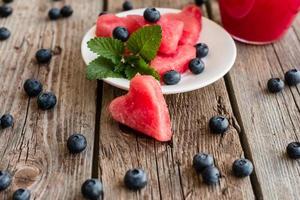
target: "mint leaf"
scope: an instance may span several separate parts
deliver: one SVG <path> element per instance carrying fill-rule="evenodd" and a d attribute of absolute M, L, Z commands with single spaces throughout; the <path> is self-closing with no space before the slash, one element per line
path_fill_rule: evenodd
<path fill-rule="evenodd" d="M 124 43 L 119 40 L 111 38 L 98 37 L 93 39 L 92 39 L 86 44 L 88 44 L 88 48 L 93 52 L 105 58 L 109 59 L 115 64 L 116 64 L 120 63 L 123 54 L 125 50 L 125 48 Z"/>
<path fill-rule="evenodd" d="M 125 68 L 125 72 L 124 70 L 127 79 L 131 80 L 138 72 L 138 69 L 135 67 L 128 66 Z"/>
<path fill-rule="evenodd" d="M 160 26 L 158 25 L 155 25 L 151 26 L 146 26 L 137 30 L 136 32 L 132 33 L 128 41 L 127 42 L 127 46 L 128 48 L 132 53 L 140 55 L 145 61 L 149 62 L 154 59 L 160 46 L 161 41 L 162 37 L 162 30 Z"/>
<path fill-rule="evenodd" d="M 86 73 L 87 79 L 91 80 L 100 79 L 111 77 L 119 78 L 123 77 L 122 74 L 114 71 L 114 65 L 111 60 L 108 59 L 101 56 L 89 63 Z"/>
<path fill-rule="evenodd" d="M 139 57 L 133 57 L 133 56 L 129 59 L 132 61 L 131 65 L 127 66 L 125 70 L 125 74 L 128 79 L 130 79 L 134 77 L 137 73 L 139 73 L 143 75 L 150 75 L 157 79 L 158 80 L 160 80 L 160 77 L 157 71 L 153 68 L 148 65 L 145 60 Z"/>

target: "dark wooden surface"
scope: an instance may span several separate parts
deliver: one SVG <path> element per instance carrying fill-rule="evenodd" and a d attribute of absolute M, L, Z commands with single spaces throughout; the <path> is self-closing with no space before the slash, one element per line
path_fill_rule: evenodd
<path fill-rule="evenodd" d="M 299 88 L 286 88 L 283 93 L 276 95 L 267 94 L 265 87 L 267 80 L 271 77 L 283 77 L 284 71 L 300 65 L 300 18 L 298 18 L 285 37 L 275 44 L 264 46 L 253 46 L 237 43 L 238 55 L 235 66 L 226 77 L 205 88 L 184 94 L 166 96 L 171 116 L 174 134 L 173 140 L 168 143 L 160 143 L 148 138 L 138 135 L 114 122 L 108 113 L 107 108 L 112 99 L 124 92 L 101 82 L 87 81 L 84 74 L 85 67 L 80 54 L 80 43 L 84 34 L 94 23 L 100 11 L 117 12 L 121 11 L 122 0 L 91 0 L 87 1 L 71 0 L 60 2 L 32 0 L 22 1 L 15 0 L 12 4 L 14 11 L 13 15 L 6 19 L 0 19 L 0 26 L 5 26 L 11 30 L 12 36 L 9 40 L 0 42 L 0 77 L 1 85 L 0 92 L 1 114 L 9 112 L 15 116 L 15 123 L 13 128 L 0 131 L 0 170 L 10 170 L 14 176 L 12 186 L 5 192 L 0 192 L 0 199 L 10 199 L 13 191 L 20 187 L 32 189 L 32 199 L 82 199 L 80 187 L 84 180 L 91 177 L 98 178 L 103 182 L 105 192 L 104 199 L 245 199 L 299 199 L 300 193 L 299 162 L 288 159 L 285 154 L 285 147 L 289 142 L 298 140 L 300 127 L 300 105 Z M 222 176 L 220 183 L 215 186 L 206 186 L 192 168 L 192 158 L 196 152 L 206 152 L 214 155 L 217 167 L 221 170 Z M 25 80 L 33 77 L 38 78 L 44 85 L 45 90 L 54 91 L 58 97 L 58 105 L 53 111 L 41 111 L 37 108 L 36 99 L 30 99 L 25 95 L 22 87 Z M 131 167 L 143 167 L 147 172 L 150 180 L 146 188 L 138 192 L 133 192 L 125 189 L 122 182 L 125 172 Z M 246 157 L 254 161 L 255 171 L 251 178 L 237 179 L 232 175 L 231 168 L 232 162 L 239 157 Z M 66 146 L 66 140 L 73 132 L 82 132 L 88 139 L 88 148 L 84 153 L 74 156 L 69 155 Z M 208 128 L 208 119 L 217 114 L 226 115 L 230 120 L 230 130 L 222 137 L 211 134 Z M 135 9 L 150 6 L 180 8 L 192 1 L 184 0 L 133 0 Z M 47 12 L 52 6 L 60 7 L 64 4 L 71 4 L 75 11 L 73 17 L 52 22 L 47 19 Z M 38 66 L 34 58 L 35 51 L 42 47 L 51 49 L 57 53 L 49 65 Z M 217 3 L 212 1 L 212 18 L 219 23 L 220 19 Z"/>

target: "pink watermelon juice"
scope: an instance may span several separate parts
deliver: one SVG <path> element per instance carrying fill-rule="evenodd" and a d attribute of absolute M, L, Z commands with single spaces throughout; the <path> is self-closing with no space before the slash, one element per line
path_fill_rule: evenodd
<path fill-rule="evenodd" d="M 228 32 L 234 37 L 238 40 L 253 43 L 267 43 L 272 42 L 280 38 L 284 33 L 290 26 L 292 22 L 298 11 L 300 4 L 300 0 L 231 0 L 219 0 L 220 8 L 222 19 L 223 25 Z"/>

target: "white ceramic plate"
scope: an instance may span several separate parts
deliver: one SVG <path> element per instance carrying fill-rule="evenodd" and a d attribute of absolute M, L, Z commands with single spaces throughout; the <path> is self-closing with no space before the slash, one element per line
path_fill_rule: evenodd
<path fill-rule="evenodd" d="M 217 24 L 207 18 L 203 17 L 201 37 L 199 38 L 199 42 L 203 42 L 208 45 L 210 50 L 209 55 L 202 60 L 205 62 L 205 68 L 204 72 L 198 75 L 195 75 L 188 71 L 182 75 L 181 81 L 176 85 L 162 85 L 162 92 L 165 94 L 170 94 L 181 93 L 190 91 L 198 89 L 206 86 L 216 81 L 221 78 L 230 70 L 234 63 L 236 56 L 236 47 L 234 42 L 230 35 L 221 27 Z M 96 55 L 89 50 L 87 46 L 87 42 L 91 39 L 95 37 L 95 31 L 96 27 L 94 26 L 87 32 L 83 39 L 81 47 L 82 55 L 85 62 L 87 64 L 91 61 L 96 58 Z M 104 81 L 116 87 L 127 90 L 129 89 L 129 82 L 127 79 L 119 78 L 105 78 Z M 144 10 L 145 9 L 136 9 L 128 11 L 119 13 L 118 12 L 117 16 L 123 17 L 130 14 L 142 15 Z M 168 13 L 177 13 L 181 11 L 176 9 L 162 8 L 158 8 L 161 14 Z"/>

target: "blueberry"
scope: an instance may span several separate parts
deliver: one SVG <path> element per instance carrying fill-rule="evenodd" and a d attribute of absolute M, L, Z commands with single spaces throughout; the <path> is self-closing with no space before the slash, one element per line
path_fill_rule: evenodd
<path fill-rule="evenodd" d="M 204 43 L 199 43 L 195 45 L 196 51 L 196 57 L 201 58 L 203 58 L 207 56 L 209 52 L 209 50 L 208 46 Z"/>
<path fill-rule="evenodd" d="M 1 7 L 0 5 L 0 17 L 7 17 L 12 14 L 13 10 L 12 7 L 6 5 L 2 5 Z"/>
<path fill-rule="evenodd" d="M 9 114 L 6 114 L 2 116 L 1 119 L 1 127 L 4 128 L 12 127 L 14 122 L 14 120 L 13 116 Z"/>
<path fill-rule="evenodd" d="M 50 62 L 51 58 L 52 58 L 52 54 L 50 49 L 41 49 L 37 51 L 35 57 L 36 55 L 36 58 L 39 64 L 40 63 L 46 63 Z"/>
<path fill-rule="evenodd" d="M 12 177 L 10 173 L 6 171 L 0 171 L 0 191 L 2 191 L 9 187 L 12 181 Z"/>
<path fill-rule="evenodd" d="M 210 166 L 214 166 L 214 160 L 212 155 L 204 153 L 198 153 L 200 154 L 196 154 L 193 159 L 193 166 L 195 169 L 197 173 L 201 173 L 204 169 Z"/>
<path fill-rule="evenodd" d="M 251 174 L 253 170 L 253 166 L 251 162 L 247 159 L 237 159 L 239 160 L 235 160 L 232 166 L 232 170 L 234 175 L 238 177 L 245 177 L 251 175 Z"/>
<path fill-rule="evenodd" d="M 123 5 L 122 6 L 124 11 L 131 10 L 133 9 L 133 5 L 131 1 L 124 1 Z"/>
<path fill-rule="evenodd" d="M 191 60 L 189 64 L 189 68 L 192 73 L 195 74 L 199 74 L 203 72 L 205 67 L 205 65 L 203 61 L 199 58 L 195 58 Z"/>
<path fill-rule="evenodd" d="M 113 38 L 121 40 L 122 42 L 126 42 L 127 41 L 129 37 L 129 33 L 127 29 L 124 27 L 119 26 L 117 27 L 113 30 Z"/>
<path fill-rule="evenodd" d="M 229 125 L 229 123 L 228 119 L 222 116 L 215 116 L 211 118 L 209 122 L 209 126 L 212 132 L 214 133 L 221 134 L 225 133 L 228 129 Z"/>
<path fill-rule="evenodd" d="M 98 200 L 103 194 L 103 186 L 101 182 L 99 180 L 95 179 L 87 179 L 83 184 L 81 188 L 81 191 L 84 197 L 91 200 Z"/>
<path fill-rule="evenodd" d="M 39 95 L 42 91 L 43 90 L 43 86 L 38 80 L 34 79 L 27 79 L 24 84 L 24 89 L 28 96 L 31 97 L 35 97 Z"/>
<path fill-rule="evenodd" d="M 21 188 L 17 190 L 13 193 L 13 200 L 30 200 L 31 193 L 30 190 Z"/>
<path fill-rule="evenodd" d="M 60 11 L 60 14 L 64 17 L 69 17 L 73 14 L 73 10 L 71 6 L 70 5 L 66 5 L 62 7 Z"/>
<path fill-rule="evenodd" d="M 9 38 L 11 34 L 9 30 L 8 29 L 4 27 L 0 27 L 0 41 L 3 40 L 5 40 Z"/>
<path fill-rule="evenodd" d="M 70 136 L 67 141 L 67 146 L 70 152 L 70 153 L 74 154 L 82 152 L 86 147 L 87 146 L 87 142 L 85 137 L 81 134 L 74 134 Z"/>
<path fill-rule="evenodd" d="M 61 13 L 60 9 L 56 8 L 51 8 L 48 12 L 48 17 L 52 20 L 56 20 L 60 18 L 61 14 Z"/>
<path fill-rule="evenodd" d="M 202 6 L 203 4 L 208 2 L 208 0 L 195 0 L 195 4 L 198 6 Z"/>
<path fill-rule="evenodd" d="M 219 170 L 215 167 L 214 166 L 210 166 L 206 168 L 205 169 L 202 174 L 202 176 L 204 183 L 208 184 L 209 185 L 213 185 L 219 182 L 220 174 Z"/>
<path fill-rule="evenodd" d="M 288 145 L 286 149 L 287 153 L 289 157 L 295 159 L 299 159 L 300 157 L 300 142 L 293 142 L 289 144 Z"/>
<path fill-rule="evenodd" d="M 171 70 L 167 72 L 163 75 L 163 82 L 168 85 L 174 85 L 178 83 L 179 83 L 179 82 L 181 79 L 181 74 L 178 72 L 174 70 Z"/>
<path fill-rule="evenodd" d="M 153 23 L 157 22 L 160 18 L 160 12 L 155 8 L 148 8 L 144 11 L 143 15 L 145 20 L 151 23 Z"/>
<path fill-rule="evenodd" d="M 283 90 L 284 86 L 284 82 L 281 79 L 277 78 L 272 78 L 268 81 L 267 85 L 269 92 L 273 93 L 277 93 Z"/>
<path fill-rule="evenodd" d="M 300 83 L 300 71 L 296 69 L 294 69 L 287 71 L 285 74 L 285 79 L 286 83 L 290 86 L 294 86 Z"/>
<path fill-rule="evenodd" d="M 39 108 L 43 110 L 48 110 L 54 108 L 55 104 L 56 106 L 57 100 L 57 99 L 55 95 L 51 92 L 43 92 L 45 93 L 41 93 L 38 97 L 37 101 L 38 105 Z"/>
<path fill-rule="evenodd" d="M 132 169 L 127 171 L 124 177 L 124 183 L 127 188 L 133 190 L 139 190 L 143 188 L 147 185 L 148 180 L 147 175 L 143 169 L 137 168 L 136 169 Z"/>

